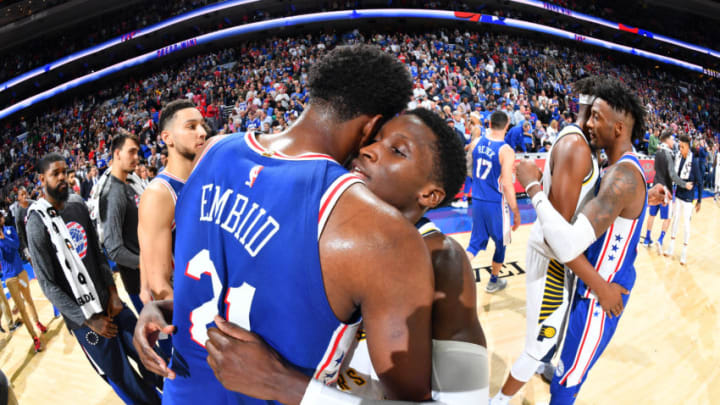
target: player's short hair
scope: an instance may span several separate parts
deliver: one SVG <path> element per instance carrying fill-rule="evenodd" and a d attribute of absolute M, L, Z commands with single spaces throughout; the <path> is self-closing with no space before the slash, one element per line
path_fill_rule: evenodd
<path fill-rule="evenodd" d="M 595 95 L 595 87 L 602 78 L 601 76 L 594 75 L 592 76 L 588 76 L 579 80 L 574 83 L 572 87 L 575 94 L 578 95 L 582 94 L 587 95 Z"/>
<path fill-rule="evenodd" d="M 690 145 L 691 141 L 691 139 L 688 135 L 684 134 L 683 134 L 679 136 L 679 142 L 685 143 L 689 145 Z"/>
<path fill-rule="evenodd" d="M 339 46 L 324 56 L 310 68 L 308 83 L 311 104 L 320 104 L 333 110 L 340 121 L 346 121 L 362 115 L 382 115 L 388 119 L 402 111 L 410 100 L 412 92 L 412 80 L 408 70 L 397 58 L 383 51 L 378 47 L 367 45 L 356 45 L 352 46 Z"/>
<path fill-rule="evenodd" d="M 636 93 L 627 86 L 618 80 L 613 78 L 605 77 L 598 81 L 595 86 L 595 96 L 605 101 L 613 110 L 624 113 L 630 114 L 634 120 L 634 124 L 631 133 L 631 141 L 641 141 L 644 136 L 646 111 Z"/>
<path fill-rule="evenodd" d="M 490 117 L 491 129 L 500 130 L 504 129 L 507 124 L 509 120 L 508 116 L 505 112 L 501 111 L 494 111 Z"/>
<path fill-rule="evenodd" d="M 672 136 L 673 133 L 671 129 L 667 128 L 661 132 L 659 139 L 661 143 L 662 142 L 663 142 Z"/>
<path fill-rule="evenodd" d="M 183 98 L 172 101 L 165 105 L 162 109 L 159 116 L 158 130 L 161 132 L 166 129 L 166 128 L 173 119 L 178 111 L 188 108 L 196 108 L 196 105 L 191 101 L 187 99 Z"/>
<path fill-rule="evenodd" d="M 38 164 L 38 173 L 43 174 L 47 171 L 52 164 L 59 161 L 66 161 L 61 154 L 55 152 L 47 154 L 41 158 Z"/>
<path fill-rule="evenodd" d="M 438 206 L 445 205 L 452 201 L 464 183 L 466 175 L 466 160 L 463 142 L 453 129 L 448 126 L 443 119 L 436 113 L 423 108 L 418 108 L 405 113 L 418 117 L 437 137 L 435 144 L 432 171 L 432 180 L 439 182 L 442 186 L 446 194 L 445 198 Z"/>
<path fill-rule="evenodd" d="M 126 131 L 119 131 L 121 132 L 112 139 L 111 148 L 111 154 L 113 155 L 117 150 L 121 150 L 127 140 L 130 140 L 134 142 L 139 146 L 139 142 L 138 138 L 134 135 Z"/>

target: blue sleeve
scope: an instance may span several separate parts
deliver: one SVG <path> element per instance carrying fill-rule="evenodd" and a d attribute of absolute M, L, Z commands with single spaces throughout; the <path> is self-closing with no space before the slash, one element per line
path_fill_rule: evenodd
<path fill-rule="evenodd" d="M 7 228 L 11 230 L 10 235 L 6 235 L 7 240 L 12 248 L 16 250 L 20 248 L 20 243 L 19 238 L 15 227 L 10 226 L 12 227 Z"/>

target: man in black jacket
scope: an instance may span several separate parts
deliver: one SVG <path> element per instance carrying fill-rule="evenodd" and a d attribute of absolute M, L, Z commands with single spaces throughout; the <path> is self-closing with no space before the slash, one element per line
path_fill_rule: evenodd
<path fill-rule="evenodd" d="M 690 221 L 693 209 L 692 204 L 695 193 L 697 196 L 697 202 L 695 206 L 695 212 L 699 211 L 701 206 L 703 185 L 700 170 L 699 160 L 690 150 L 690 138 L 686 134 L 679 137 L 680 143 L 680 154 L 677 159 L 674 169 L 681 179 L 694 185 L 694 188 L 689 189 L 678 188 L 676 192 L 676 198 L 673 209 L 673 221 L 670 246 L 665 252 L 665 256 L 671 256 L 673 252 L 675 239 L 677 234 L 679 221 L 683 218 L 685 227 L 684 234 L 684 243 L 680 259 L 681 264 L 686 264 L 687 258 L 687 249 L 690 233 Z"/>

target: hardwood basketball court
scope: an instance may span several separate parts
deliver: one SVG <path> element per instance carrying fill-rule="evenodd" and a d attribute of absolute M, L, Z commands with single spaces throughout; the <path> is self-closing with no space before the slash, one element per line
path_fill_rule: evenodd
<path fill-rule="evenodd" d="M 707 197 L 699 214 L 693 214 L 692 233 L 686 266 L 680 266 L 678 259 L 682 244 L 682 226 L 676 244 L 676 257 L 671 259 L 659 256 L 652 250 L 641 247 L 636 263 L 637 280 L 628 305 L 614 337 L 607 349 L 593 369 L 581 391 L 577 404 L 708 404 L 720 402 L 720 345 L 717 340 L 720 335 L 720 296 L 720 207 Z M 52 308 L 40 290 L 37 281 L 32 280 L 31 288 L 41 320 L 50 329 L 41 338 L 45 348 L 41 353 L 34 354 L 31 339 L 24 326 L 9 334 L 0 334 L 0 367 L 11 382 L 20 405 L 82 403 L 86 405 L 122 403 L 109 386 L 95 373 L 74 337 L 70 335 L 61 318 L 52 319 Z M 509 283 L 507 289 L 493 295 L 483 292 L 489 275 L 483 268 L 479 270 L 482 279 L 478 286 L 479 317 L 488 341 L 490 364 L 490 390 L 493 395 L 498 391 L 514 361 L 522 350 L 525 331 L 525 275 L 521 274 L 525 266 L 525 249 L 530 227 L 526 225 L 513 234 L 513 242 L 507 250 L 506 261 L 517 264 L 508 266 L 504 273 Z M 549 386 L 536 376 L 512 400 L 511 405 L 549 403 Z M 474 267 L 489 266 L 493 249 L 490 245 L 490 252 L 481 252 L 473 263 Z M 465 247 L 469 239 L 469 233 L 452 235 Z M 129 302 L 123 288 L 118 287 L 125 302 Z M 654 238 L 659 234 L 659 219 L 655 225 Z"/>

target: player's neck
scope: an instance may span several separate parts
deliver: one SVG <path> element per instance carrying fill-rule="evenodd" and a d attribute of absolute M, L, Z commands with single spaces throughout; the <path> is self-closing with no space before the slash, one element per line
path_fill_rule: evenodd
<path fill-rule="evenodd" d="M 170 156 L 164 171 L 168 172 L 172 175 L 184 181 L 188 178 L 192 170 L 193 166 L 193 161 L 185 159 L 181 156 Z"/>
<path fill-rule="evenodd" d="M 500 130 L 498 130 L 490 129 L 490 130 L 487 136 L 490 140 L 497 141 L 503 141 L 505 137 L 504 131 Z"/>
<path fill-rule="evenodd" d="M 318 153 L 328 155 L 338 162 L 342 163 L 353 153 L 359 149 L 361 123 L 365 122 L 362 117 L 339 123 L 334 121 L 332 113 L 311 105 L 288 130 L 276 135 L 264 135 L 257 138 L 261 145 L 267 149 L 285 154 L 289 156 L 295 156 L 308 153 Z"/>
<path fill-rule="evenodd" d="M 632 145 L 630 141 L 626 140 L 627 141 L 618 141 L 614 146 L 610 148 L 606 148 L 606 152 L 608 159 L 609 165 L 613 165 L 625 154 L 633 151 Z"/>

